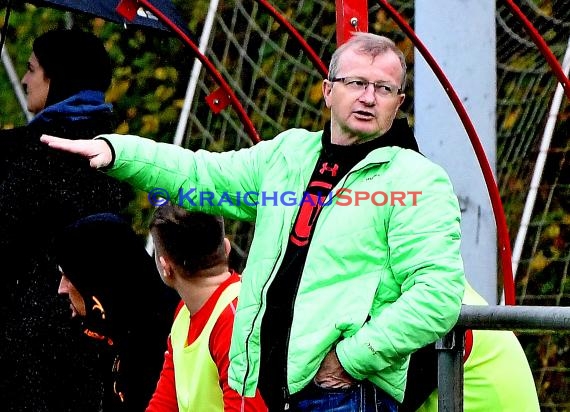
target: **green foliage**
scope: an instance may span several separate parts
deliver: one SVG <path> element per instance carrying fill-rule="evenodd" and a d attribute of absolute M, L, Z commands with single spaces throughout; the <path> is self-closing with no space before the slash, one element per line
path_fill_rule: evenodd
<path fill-rule="evenodd" d="M 62 27 L 66 24 L 63 13 L 56 13 L 48 9 L 39 9 L 27 4 L 16 3 L 10 17 L 5 46 L 17 73 L 19 81 L 25 72 L 28 59 L 32 49 L 33 40 L 40 33 L 54 27 Z M 0 129 L 17 127 L 26 124 L 26 118 L 18 102 L 8 75 L 2 66 L 0 73 L 0 108 Z M 1 9 L 0 12 L 2 17 L 1 24 L 4 25 L 5 9 Z"/>

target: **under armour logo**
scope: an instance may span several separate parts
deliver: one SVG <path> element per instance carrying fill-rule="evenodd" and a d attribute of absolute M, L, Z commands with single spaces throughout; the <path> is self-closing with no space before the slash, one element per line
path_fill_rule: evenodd
<path fill-rule="evenodd" d="M 328 166 L 328 162 L 324 162 L 321 169 L 319 171 L 320 174 L 323 174 L 328 171 L 329 172 L 331 172 L 332 177 L 336 176 L 339 166 L 335 163 L 333 167 Z"/>

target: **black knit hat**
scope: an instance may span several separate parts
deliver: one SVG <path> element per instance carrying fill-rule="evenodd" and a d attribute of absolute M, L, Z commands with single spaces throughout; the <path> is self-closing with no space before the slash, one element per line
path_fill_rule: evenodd
<path fill-rule="evenodd" d="M 81 322 L 83 333 L 112 345 L 112 352 L 120 362 L 113 375 L 113 390 L 124 392 L 124 410 L 133 411 L 144 410 L 155 388 L 155 383 L 160 374 L 167 338 L 170 331 L 176 307 L 180 301 L 179 295 L 162 282 L 154 261 L 145 249 L 143 240 L 139 238 L 128 223 L 117 215 L 105 212 L 81 218 L 61 231 L 55 238 L 54 251 L 55 259 L 66 276 L 79 292 L 85 301 L 86 317 L 78 316 L 76 321 Z M 102 351 L 103 361 L 106 355 Z"/>
<path fill-rule="evenodd" d="M 105 92 L 110 86 L 112 74 L 111 62 L 109 56 L 100 39 L 90 33 L 75 29 L 55 29 L 47 32 L 36 38 L 33 44 L 33 51 L 46 76 L 50 79 L 50 83 L 46 106 L 52 105 L 69 97 L 83 90 L 92 90 Z"/>
<path fill-rule="evenodd" d="M 110 213 L 100 213 L 81 218 L 61 231 L 54 239 L 54 253 L 57 263 L 88 304 L 91 300 L 94 295 L 102 305 L 109 318 L 108 333 L 114 338 L 119 334 L 125 332 L 119 330 L 136 312 L 144 318 L 155 316 L 162 317 L 169 323 L 179 298 L 175 292 L 164 285 L 157 270 L 154 260 L 146 251 L 144 245 L 128 223 L 118 216 Z M 87 319 L 90 316 L 91 307 L 87 307 Z"/>

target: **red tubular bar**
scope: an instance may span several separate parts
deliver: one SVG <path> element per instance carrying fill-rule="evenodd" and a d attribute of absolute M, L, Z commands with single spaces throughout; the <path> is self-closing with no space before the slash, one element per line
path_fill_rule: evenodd
<path fill-rule="evenodd" d="M 201 53 L 199 49 L 196 45 L 183 31 L 158 9 L 147 0 L 137 0 L 143 5 L 176 33 L 181 39 L 185 43 L 191 48 L 199 60 L 200 60 L 222 88 L 228 95 L 234 108 L 245 127 L 248 134 L 254 143 L 257 143 L 261 140 L 253 124 L 239 101 L 233 92 L 231 88 L 212 63 L 205 55 Z"/>
<path fill-rule="evenodd" d="M 380 4 L 397 23 L 400 27 L 410 38 L 429 65 L 439 80 L 450 99 L 464 126 L 473 147 L 484 176 L 485 181 L 489 194 L 496 222 L 498 234 L 499 252 L 501 258 L 506 305 L 515 305 L 515 297 L 514 281 L 512 273 L 512 256 L 508 228 L 498 188 L 491 168 L 475 129 L 460 99 L 442 70 L 411 27 L 405 20 L 386 0 L 378 0 Z"/>
<path fill-rule="evenodd" d="M 337 47 L 343 44 L 352 36 L 352 32 L 368 32 L 368 0 L 335 0 L 336 6 L 336 21 L 337 27 L 336 31 L 337 37 Z"/>
<path fill-rule="evenodd" d="M 554 55 L 547 44 L 544 39 L 530 21 L 515 3 L 511 0 L 504 1 L 523 24 L 528 33 L 543 55 L 563 87 L 566 95 L 570 100 L 570 81 L 564 72 L 563 68 Z"/>
<path fill-rule="evenodd" d="M 309 58 L 325 78 L 328 76 L 328 69 L 321 59 L 292 24 L 284 17 L 266 0 L 257 0 L 257 2 L 263 6 L 278 22 L 286 28 L 287 32 L 295 38 L 307 54 Z"/>

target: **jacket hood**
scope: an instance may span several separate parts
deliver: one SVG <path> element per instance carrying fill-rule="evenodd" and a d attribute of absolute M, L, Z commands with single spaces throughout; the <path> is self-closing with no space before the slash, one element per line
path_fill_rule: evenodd
<path fill-rule="evenodd" d="M 33 50 L 46 75 L 50 79 L 50 83 L 46 107 L 61 101 L 84 90 L 91 90 L 105 92 L 110 85 L 112 76 L 111 60 L 101 40 L 93 34 L 76 29 L 58 29 L 49 31 L 36 38 L 33 44 Z"/>
<path fill-rule="evenodd" d="M 162 283 L 153 259 L 146 251 L 141 241 L 127 223 L 118 216 L 110 213 L 103 213 L 82 218 L 64 229 L 55 239 L 55 254 L 57 263 L 85 300 L 87 308 L 87 320 L 92 316 L 91 311 L 95 310 L 93 297 L 100 303 L 105 313 L 105 334 L 115 341 L 118 335 L 129 332 L 133 325 L 148 322 L 150 326 L 154 320 L 169 323 L 172 318 L 174 309 L 179 299 L 175 293 Z"/>

